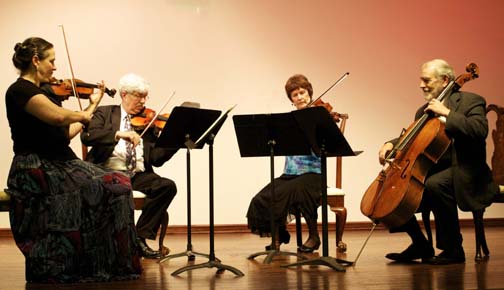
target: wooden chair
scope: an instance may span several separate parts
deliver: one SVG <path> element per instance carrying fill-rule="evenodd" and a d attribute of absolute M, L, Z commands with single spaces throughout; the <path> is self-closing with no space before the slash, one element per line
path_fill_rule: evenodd
<path fill-rule="evenodd" d="M 496 196 L 493 201 L 495 203 L 504 203 L 504 108 L 493 104 L 487 106 L 486 112 L 495 111 L 497 114 L 496 130 L 491 131 L 494 145 L 494 152 L 492 158 L 492 173 L 495 182 L 500 185 L 500 193 L 502 194 Z M 476 252 L 474 260 L 479 261 L 487 260 L 489 257 L 489 250 L 486 241 L 484 226 L 484 215 L 485 209 L 483 209 L 472 212 L 475 229 Z M 430 211 L 427 210 L 422 213 L 422 219 L 425 227 L 429 242 L 433 244 L 432 234 L 430 226 Z"/>
<path fill-rule="evenodd" d="M 493 202 L 498 203 L 504 203 L 504 107 L 493 104 L 487 106 L 486 112 L 495 111 L 497 115 L 496 129 L 492 131 L 492 136 L 494 147 L 494 151 L 492 157 L 492 172 L 494 180 L 500 187 L 500 194 L 496 196 Z M 489 250 L 486 241 L 484 229 L 484 219 L 483 217 L 485 209 L 473 212 L 473 216 L 475 227 L 476 251 L 475 261 L 487 260 L 489 257 Z"/>
<path fill-rule="evenodd" d="M 9 212 L 10 206 L 10 196 L 4 191 L 0 191 L 0 212 L 4 211 Z"/>
<path fill-rule="evenodd" d="M 161 253 L 161 257 L 168 254 L 164 249 L 163 244 L 167 229 L 169 218 L 168 212 L 165 212 L 161 219 L 161 226 L 159 240 L 159 252 Z M 142 210 L 144 203 L 145 203 L 146 195 L 139 191 L 137 191 L 133 190 L 133 198 L 134 206 L 135 210 Z"/>
<path fill-rule="evenodd" d="M 339 252 L 346 252 L 347 246 L 342 240 L 343 233 L 347 218 L 347 210 L 344 204 L 344 200 L 345 192 L 342 188 L 342 157 L 336 157 L 336 168 L 335 187 L 328 187 L 327 192 L 327 203 L 331 211 L 335 213 L 336 219 L 336 247 Z M 297 246 L 299 247 L 303 244 L 302 237 L 301 215 L 298 211 L 295 215 L 296 223 L 296 238 Z M 340 123 L 339 127 L 341 132 L 344 134 L 347 119 L 349 118 L 348 114 L 340 114 Z"/>
<path fill-rule="evenodd" d="M 480 210 L 476 211 L 472 211 L 475 228 L 476 252 L 475 257 L 475 261 L 482 261 L 488 259 L 490 253 L 486 242 L 486 238 L 484 228 L 484 215 L 485 209 Z M 496 203 L 504 203 L 504 190 L 501 186 L 500 195 L 495 198 L 493 202 Z"/>

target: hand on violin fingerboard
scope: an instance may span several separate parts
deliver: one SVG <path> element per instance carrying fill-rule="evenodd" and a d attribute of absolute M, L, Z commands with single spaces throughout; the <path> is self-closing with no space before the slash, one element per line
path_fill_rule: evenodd
<path fill-rule="evenodd" d="M 89 102 L 92 104 L 96 104 L 98 105 L 104 95 L 105 84 L 104 83 L 102 79 L 101 83 L 98 84 L 98 92 L 94 93 L 90 95 Z"/>

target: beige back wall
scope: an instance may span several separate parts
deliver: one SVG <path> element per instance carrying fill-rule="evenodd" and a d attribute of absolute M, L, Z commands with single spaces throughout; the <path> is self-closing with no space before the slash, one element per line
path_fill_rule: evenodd
<path fill-rule="evenodd" d="M 377 150 L 384 141 L 395 137 L 412 122 L 414 112 L 423 102 L 419 88 L 419 69 L 422 62 L 435 58 L 443 58 L 453 65 L 457 74 L 463 73 L 466 63 L 475 62 L 481 67 L 481 77 L 465 85 L 464 89 L 484 95 L 489 103 L 504 104 L 501 89 L 501 67 L 504 63 L 504 17 L 504 1 L 494 0 L 470 1 L 438 1 L 366 0 L 344 1 L 316 0 L 159 0 L 141 1 L 107 0 L 68 1 L 60 0 L 34 1 L 0 0 L 0 91 L 1 96 L 18 75 L 11 62 L 14 44 L 32 36 L 40 36 L 54 43 L 57 55 L 57 78 L 70 78 L 60 24 L 64 25 L 75 76 L 87 82 L 105 81 L 108 87 L 117 87 L 117 81 L 125 73 L 134 72 L 144 76 L 151 84 L 149 107 L 156 111 L 175 90 L 176 94 L 166 111 L 185 101 L 199 102 L 203 108 L 223 110 L 237 103 L 231 114 L 251 114 L 284 112 L 293 110 L 282 88 L 286 80 L 293 73 L 305 73 L 313 84 L 317 96 L 345 72 L 350 72 L 349 77 L 324 97 L 337 111 L 350 114 L 345 136 L 355 150 L 365 150 L 360 156 L 344 158 L 343 183 L 347 193 L 348 222 L 368 220 L 360 212 L 359 206 L 362 194 L 378 173 Z M 245 224 L 249 201 L 269 180 L 269 160 L 265 158 L 241 158 L 230 117 L 215 140 L 215 224 Z M 192 151 L 193 224 L 208 224 L 208 153 L 206 149 Z M 156 172 L 175 180 L 179 192 L 169 209 L 171 225 L 186 224 L 186 180 L 185 151 L 181 151 Z M 5 117 L 5 104 L 0 103 L 0 183 L 5 187 L 12 155 L 12 145 L 8 123 Z M 503 217 L 502 205 L 495 205 L 487 211 L 486 217 Z M 0 228 L 9 227 L 8 214 L 0 213 Z M 63 103 L 65 107 L 77 110 L 79 106 L 74 98 Z M 276 177 L 283 169 L 283 157 L 276 157 Z M 333 184 L 334 160 L 329 160 L 329 181 Z M 105 98 L 103 104 L 119 104 L 120 98 Z M 80 140 L 72 141 L 73 149 L 80 154 Z M 495 123 L 495 116 L 490 115 L 491 129 Z M 489 138 L 489 154 L 494 147 Z M 466 212 L 461 217 L 471 217 Z"/>

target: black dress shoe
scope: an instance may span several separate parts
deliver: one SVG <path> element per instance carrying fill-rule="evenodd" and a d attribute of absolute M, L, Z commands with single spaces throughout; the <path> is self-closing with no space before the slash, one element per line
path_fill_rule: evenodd
<path fill-rule="evenodd" d="M 427 243 L 415 244 L 411 244 L 407 249 L 400 253 L 388 253 L 385 257 L 392 260 L 399 262 L 411 262 L 418 259 L 422 259 L 422 262 L 424 262 L 428 259 L 434 257 L 434 249 L 430 244 L 426 242 Z"/>
<path fill-rule="evenodd" d="M 153 249 L 149 247 L 145 241 L 145 239 L 139 238 L 137 240 L 138 246 L 141 252 L 142 257 L 152 259 L 159 257 L 160 254 L 159 251 Z"/>
<path fill-rule="evenodd" d="M 443 251 L 440 255 L 432 257 L 426 260 L 425 263 L 431 264 L 434 265 L 446 265 L 451 264 L 464 263 L 465 261 L 465 254 L 463 250 L 457 249 L 459 250 L 451 251 Z"/>
<path fill-rule="evenodd" d="M 312 247 L 311 247 L 304 244 L 299 247 L 298 248 L 298 252 L 307 253 L 312 253 L 316 250 L 318 250 L 321 244 L 320 238 L 318 236 L 315 243 Z"/>
<path fill-rule="evenodd" d="M 279 237 L 280 243 L 287 244 L 290 242 L 290 235 L 288 231 L 284 228 L 279 230 Z"/>

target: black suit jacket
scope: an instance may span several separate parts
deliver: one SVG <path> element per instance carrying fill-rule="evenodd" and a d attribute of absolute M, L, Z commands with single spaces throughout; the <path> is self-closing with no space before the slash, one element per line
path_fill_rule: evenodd
<path fill-rule="evenodd" d="M 447 97 L 446 105 L 451 110 L 446 119 L 445 128 L 445 132 L 452 142 L 448 151 L 451 156 L 451 165 L 453 169 L 453 186 L 458 207 L 464 211 L 471 211 L 481 209 L 491 204 L 493 198 L 498 191 L 498 187 L 492 180 L 491 172 L 486 162 L 486 139 L 488 132 L 488 122 L 486 116 L 486 102 L 484 98 L 478 95 L 467 92 L 455 92 Z M 427 104 L 425 104 L 416 111 L 415 120 L 419 119 L 423 114 Z M 391 141 L 394 145 L 398 142 L 399 138 Z"/>
<path fill-rule="evenodd" d="M 105 162 L 111 155 L 117 143 L 115 139 L 115 134 L 120 128 L 121 109 L 119 105 L 111 105 L 109 106 L 100 106 L 96 111 L 90 123 L 81 134 L 81 140 L 84 145 L 92 147 L 86 158 L 87 161 L 97 164 Z M 153 172 L 152 166 L 158 167 L 162 165 L 174 155 L 177 150 L 153 147 L 157 138 L 150 128 L 142 137 L 144 150 L 144 163 L 146 172 Z"/>

